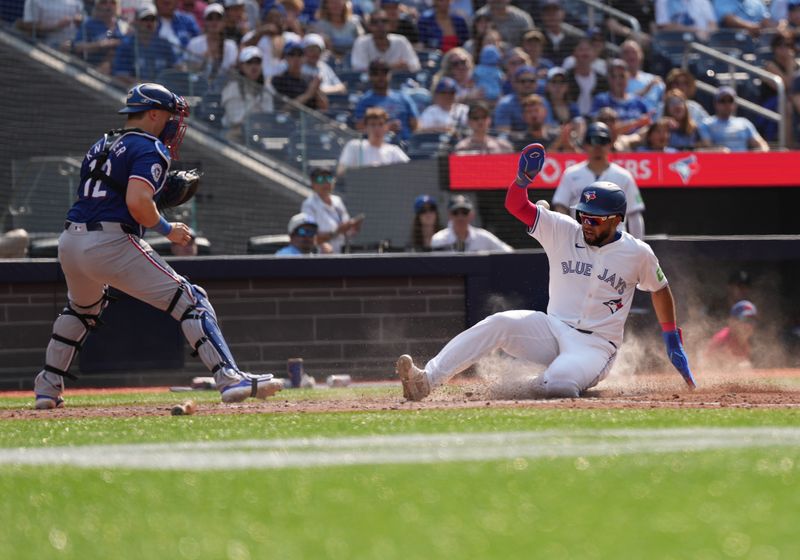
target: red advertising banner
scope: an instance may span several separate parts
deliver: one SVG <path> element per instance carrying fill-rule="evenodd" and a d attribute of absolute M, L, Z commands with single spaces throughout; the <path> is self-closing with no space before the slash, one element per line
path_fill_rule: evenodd
<path fill-rule="evenodd" d="M 630 171 L 640 188 L 682 188 L 771 187 L 800 187 L 800 152 L 786 151 L 784 152 L 760 153 L 748 152 L 732 154 L 718 153 L 624 153 L 612 154 L 611 160 Z M 495 155 L 451 155 L 449 159 L 450 189 L 455 190 L 484 190 L 505 189 L 516 174 L 518 154 L 499 154 Z M 587 160 L 584 154 L 559 154 L 548 154 L 545 165 L 531 187 L 555 190 L 566 167 Z"/>

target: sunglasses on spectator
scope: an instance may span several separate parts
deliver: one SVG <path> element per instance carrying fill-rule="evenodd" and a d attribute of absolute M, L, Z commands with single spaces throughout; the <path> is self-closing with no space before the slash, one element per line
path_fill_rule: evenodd
<path fill-rule="evenodd" d="M 454 60 L 451 62 L 451 66 L 456 67 L 466 66 L 467 65 L 467 61 L 463 59 L 456 59 L 458 60 Z"/>
<path fill-rule="evenodd" d="M 334 180 L 334 175 L 330 174 L 325 174 L 323 175 L 318 175 L 313 178 L 314 183 L 319 184 L 332 183 Z"/>
<path fill-rule="evenodd" d="M 138 21 L 150 22 L 154 22 L 156 21 L 156 17 L 154 16 L 147 16 L 142 18 Z"/>
<path fill-rule="evenodd" d="M 388 20 L 386 19 L 380 18 L 378 19 L 373 19 L 372 18 L 371 23 L 376 24 L 384 24 L 388 23 Z"/>
<path fill-rule="evenodd" d="M 607 221 L 611 216 L 596 216 L 584 214 L 579 214 L 581 223 L 587 225 L 595 227 L 600 225 Z"/>
<path fill-rule="evenodd" d="M 533 84 L 537 82 L 538 81 L 534 78 L 519 78 L 518 80 L 517 78 L 517 83 L 526 84 Z"/>
<path fill-rule="evenodd" d="M 550 80 L 548 83 L 556 85 L 564 85 L 567 83 L 566 80 L 562 79 L 552 79 L 554 80 Z"/>
<path fill-rule="evenodd" d="M 220 21 L 224 18 L 223 17 L 222 15 L 215 13 L 213 13 L 208 15 L 205 19 L 207 21 Z"/>
<path fill-rule="evenodd" d="M 458 208 L 450 211 L 450 214 L 456 216 L 467 216 L 470 212 L 470 210 L 465 208 Z"/>
<path fill-rule="evenodd" d="M 300 226 L 294 230 L 293 235 L 304 237 L 314 237 L 317 233 L 317 228 L 313 227 L 305 226 Z"/>
<path fill-rule="evenodd" d="M 717 103 L 722 104 L 734 103 L 734 99 L 730 97 L 724 97 L 717 100 Z"/>
<path fill-rule="evenodd" d="M 370 76 L 382 75 L 386 75 L 390 72 L 389 71 L 385 69 L 379 69 L 375 70 L 370 70 L 369 73 Z"/>
<path fill-rule="evenodd" d="M 489 117 L 489 115 L 487 114 L 483 114 L 481 115 L 472 115 L 468 116 L 468 120 L 474 121 L 483 120 Z"/>

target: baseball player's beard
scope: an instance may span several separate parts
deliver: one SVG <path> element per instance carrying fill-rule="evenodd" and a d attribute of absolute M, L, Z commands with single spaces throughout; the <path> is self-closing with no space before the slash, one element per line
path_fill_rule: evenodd
<path fill-rule="evenodd" d="M 583 231 L 584 239 L 587 244 L 593 246 L 601 246 L 605 244 L 611 236 L 613 234 L 613 230 L 609 230 L 604 232 L 600 232 L 594 233 L 593 238 L 587 237 L 587 229 L 584 228 Z M 588 231 L 592 234 L 591 230 Z"/>

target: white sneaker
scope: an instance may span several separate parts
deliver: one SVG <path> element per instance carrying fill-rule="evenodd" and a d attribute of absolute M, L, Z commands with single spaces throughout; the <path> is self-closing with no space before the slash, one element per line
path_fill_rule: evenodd
<path fill-rule="evenodd" d="M 396 366 L 396 373 L 400 377 L 403 388 L 403 397 L 409 400 L 419 401 L 429 395 L 431 391 L 430 381 L 425 371 L 421 370 L 414 365 L 412 358 L 408 355 L 402 355 L 398 360 Z"/>
<path fill-rule="evenodd" d="M 220 389 L 222 403 L 232 403 L 241 402 L 250 397 L 261 399 L 265 399 L 283 389 L 283 381 L 275 379 L 272 374 L 258 375 L 242 374 L 245 376 L 239 381 Z"/>
<path fill-rule="evenodd" d="M 64 390 L 63 379 L 61 376 L 46 371 L 42 371 L 36 376 L 34 385 L 35 401 L 35 408 L 42 410 L 60 408 L 64 407 L 65 402 L 62 396 Z"/>

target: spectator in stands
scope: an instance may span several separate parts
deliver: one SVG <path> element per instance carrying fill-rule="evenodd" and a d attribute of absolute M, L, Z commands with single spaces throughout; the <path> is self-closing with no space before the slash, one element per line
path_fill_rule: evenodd
<path fill-rule="evenodd" d="M 670 146 L 670 135 L 673 122 L 670 118 L 662 117 L 649 125 L 644 133 L 643 142 L 637 149 L 637 151 L 644 152 L 676 152 L 677 150 Z"/>
<path fill-rule="evenodd" d="M 446 76 L 455 80 L 457 85 L 457 89 L 456 100 L 462 102 L 467 102 L 478 99 L 482 99 L 484 95 L 483 91 L 475 84 L 473 76 L 474 68 L 473 59 L 467 50 L 461 47 L 457 47 L 447 52 L 442 58 L 440 70 L 436 74 L 433 81 L 435 82 Z"/>
<path fill-rule="evenodd" d="M 171 43 L 159 37 L 156 32 L 157 24 L 156 9 L 151 5 L 147 5 L 137 10 L 134 26 L 134 33 L 125 37 L 116 52 L 112 68 L 112 75 L 123 82 L 126 86 L 138 82 L 154 82 L 161 71 L 175 67 L 178 60 Z"/>
<path fill-rule="evenodd" d="M 709 115 L 703 106 L 694 99 L 697 90 L 695 77 L 687 70 L 679 68 L 675 68 L 669 71 L 665 79 L 666 90 L 677 89 L 681 90 L 684 94 L 687 100 L 687 105 L 691 118 L 698 123 L 702 123 Z M 664 106 L 662 102 L 657 109 L 656 114 L 657 117 L 663 115 L 664 111 Z"/>
<path fill-rule="evenodd" d="M 644 220 L 642 214 L 645 208 L 637 185 L 631 173 L 619 165 L 610 161 L 612 137 L 609 127 L 597 121 L 587 127 L 584 144 L 589 160 L 566 167 L 552 199 L 553 210 L 575 217 L 574 205 L 578 203 L 582 190 L 593 181 L 610 181 L 616 184 L 625 192 L 627 203 L 626 217 L 619 227 L 626 228 L 629 233 L 638 239 L 644 238 Z"/>
<path fill-rule="evenodd" d="M 284 30 L 295 33 L 299 37 L 303 37 L 305 32 L 300 17 L 304 8 L 303 0 L 280 0 L 280 5 L 284 8 L 285 16 Z"/>
<path fill-rule="evenodd" d="M 468 109 L 466 105 L 456 102 L 457 83 L 451 78 L 444 77 L 435 84 L 433 90 L 433 103 L 423 111 L 420 117 L 417 132 L 438 132 L 452 134 L 466 130 Z"/>
<path fill-rule="evenodd" d="M 527 30 L 534 27 L 534 22 L 530 15 L 524 11 L 520 9 L 510 5 L 510 0 L 488 0 L 485 6 L 481 8 L 476 12 L 476 16 L 488 14 L 493 27 L 499 32 L 503 40 L 509 44 L 515 46 L 520 44 L 522 37 Z"/>
<path fill-rule="evenodd" d="M 308 33 L 303 37 L 302 44 L 305 58 L 302 73 L 308 77 L 319 76 L 321 80 L 320 90 L 326 95 L 346 93 L 347 89 L 331 67 L 322 59 L 326 46 L 324 40 L 321 35 L 314 33 Z"/>
<path fill-rule="evenodd" d="M 520 100 L 536 91 L 537 84 L 536 71 L 533 67 L 528 66 L 524 66 L 517 69 L 514 75 L 514 93 L 505 96 L 501 98 L 496 107 L 494 115 L 495 128 L 499 131 L 508 132 L 525 130 L 527 127 L 522 118 L 522 109 Z"/>
<path fill-rule="evenodd" d="M 475 86 L 481 90 L 483 98 L 491 102 L 494 102 L 501 96 L 505 79 L 505 75 L 500 66 L 502 55 L 499 49 L 494 45 L 486 45 L 482 49 L 478 65 L 474 69 L 472 73 L 473 79 Z"/>
<path fill-rule="evenodd" d="M 28 232 L 24 229 L 20 228 L 15 228 L 0 234 L 0 258 L 4 259 L 19 258 L 23 258 L 27 256 L 30 241 Z"/>
<path fill-rule="evenodd" d="M 640 133 L 626 134 L 622 134 L 617 130 L 620 125 L 617 113 L 612 107 L 605 107 L 600 109 L 595 117 L 595 122 L 599 122 L 605 124 L 609 129 L 612 141 L 611 148 L 611 152 L 628 152 L 632 151 L 642 143 L 642 136 Z"/>
<path fill-rule="evenodd" d="M 490 44 L 494 44 L 504 52 L 504 46 L 501 35 L 492 26 L 491 19 L 488 13 L 476 14 L 472 21 L 470 29 L 470 38 L 463 46 L 469 53 L 473 60 L 478 60 L 483 46 Z"/>
<path fill-rule="evenodd" d="M 264 12 L 261 22 L 254 30 L 245 34 L 241 41 L 241 46 L 258 46 L 264 55 L 263 72 L 267 79 L 285 72 L 288 63 L 283 56 L 285 45 L 290 42 L 300 43 L 301 39 L 296 33 L 285 30 L 285 11 L 282 5 L 275 3 Z"/>
<path fill-rule="evenodd" d="M 224 112 L 221 123 L 231 139 L 242 140 L 242 125 L 246 117 L 252 113 L 272 113 L 274 104 L 273 95 L 265 81 L 262 70 L 263 54 L 257 46 L 250 46 L 242 49 L 239 55 L 238 74 L 226 84 L 221 94 L 221 103 Z"/>
<path fill-rule="evenodd" d="M 353 14 L 352 3 L 348 0 L 322 0 L 315 21 L 311 26 L 311 30 L 323 36 L 329 48 L 337 58 L 343 59 L 348 56 L 357 38 L 364 34 L 359 18 Z"/>
<path fill-rule="evenodd" d="M 706 119 L 704 123 L 708 130 L 712 144 L 725 147 L 734 152 L 750 150 L 768 152 L 770 147 L 757 131 L 755 127 L 748 119 L 734 115 L 736 104 L 736 93 L 733 88 L 726 86 L 719 88 L 714 100 L 715 115 Z"/>
<path fill-rule="evenodd" d="M 528 128 L 522 133 L 512 134 L 515 150 L 520 151 L 526 146 L 533 143 L 539 143 L 546 147 L 549 152 L 577 151 L 577 146 L 570 142 L 570 126 L 561 127 L 548 125 L 546 121 L 547 117 L 547 109 L 544 99 L 535 93 L 522 99 L 521 103 L 523 111 L 522 117 Z"/>
<path fill-rule="evenodd" d="M 224 10 L 224 34 L 227 39 L 231 39 L 238 45 L 240 44 L 244 35 L 250 31 L 249 21 L 246 13 L 245 0 L 223 0 Z"/>
<path fill-rule="evenodd" d="M 351 65 L 354 70 L 361 71 L 367 70 L 370 63 L 375 60 L 383 60 L 393 71 L 408 72 L 418 72 L 421 68 L 418 57 L 409 41 L 404 36 L 388 33 L 386 13 L 382 10 L 376 10 L 369 16 L 369 25 L 370 33 L 355 40 L 351 54 Z"/>
<path fill-rule="evenodd" d="M 506 77 L 506 80 L 503 85 L 503 95 L 507 95 L 514 92 L 513 79 L 518 69 L 524 66 L 532 67 L 530 58 L 524 50 L 520 47 L 514 47 L 507 50 L 504 59 L 503 65 Z M 538 80 L 537 87 L 538 89 Z"/>
<path fill-rule="evenodd" d="M 192 71 L 201 73 L 208 79 L 209 83 L 213 83 L 217 80 L 226 80 L 228 72 L 237 63 L 238 45 L 230 39 L 226 39 L 223 32 L 224 9 L 220 4 L 212 3 L 206 7 L 203 16 L 205 32 L 189 41 L 186 58 L 188 67 Z"/>
<path fill-rule="evenodd" d="M 433 8 L 422 13 L 418 23 L 420 40 L 424 48 L 440 50 L 446 52 L 458 46 L 463 46 L 469 38 L 469 29 L 466 20 L 459 15 L 450 12 L 451 0 L 433 0 Z"/>
<path fill-rule="evenodd" d="M 727 326 L 716 333 L 707 344 L 702 355 L 702 363 L 704 368 L 723 368 L 727 371 L 733 368 L 752 368 L 752 357 L 751 340 L 755 332 L 757 317 L 757 308 L 753 303 L 747 300 L 740 300 L 730 310 Z"/>
<path fill-rule="evenodd" d="M 620 48 L 620 54 L 622 59 L 627 65 L 629 76 L 626 92 L 639 98 L 644 102 L 648 112 L 655 110 L 662 99 L 665 89 L 664 82 L 660 77 L 642 70 L 643 53 L 639 44 L 630 39 L 623 42 Z"/>
<path fill-rule="evenodd" d="M 157 10 L 158 24 L 157 32 L 159 37 L 169 42 L 176 51 L 178 58 L 182 57 L 182 50 L 186 48 L 191 38 L 200 35 L 201 31 L 196 22 L 193 16 L 176 10 L 177 4 L 177 0 L 155 0 Z"/>
<path fill-rule="evenodd" d="M 488 133 L 491 126 L 491 112 L 488 104 L 482 101 L 472 103 L 468 113 L 468 126 L 471 131 L 471 134 L 459 142 L 455 147 L 455 151 L 459 153 L 478 153 L 482 154 L 505 153 L 513 152 L 513 147 L 507 140 L 490 136 Z"/>
<path fill-rule="evenodd" d="M 733 28 L 742 29 L 748 32 L 754 37 L 758 37 L 762 31 L 774 27 L 775 23 L 771 19 L 769 10 L 763 0 L 714 0 L 714 6 L 720 28 Z"/>
<path fill-rule="evenodd" d="M 308 256 L 317 252 L 317 238 L 318 226 L 314 218 L 301 212 L 292 216 L 288 223 L 288 233 L 290 237 L 290 244 L 276 251 L 275 256 Z"/>
<path fill-rule="evenodd" d="M 350 238 L 359 232 L 363 221 L 363 216 L 351 218 L 341 198 L 333 193 L 336 179 L 331 169 L 324 167 L 316 167 L 311 170 L 310 176 L 313 193 L 302 203 L 301 212 L 315 221 L 318 225 L 317 242 L 321 244 L 326 243 L 330 245 L 331 253 L 341 253 L 348 248 Z"/>
<path fill-rule="evenodd" d="M 410 250 L 414 252 L 428 252 L 432 250 L 431 243 L 434 234 L 441 229 L 436 199 L 429 195 L 424 194 L 417 197 L 414 203 L 414 209 L 415 215 L 412 225 Z"/>
<path fill-rule="evenodd" d="M 328 99 L 321 89 L 321 75 L 308 76 L 303 74 L 304 53 L 301 43 L 295 42 L 287 42 L 283 52 L 288 67 L 285 72 L 272 78 L 272 87 L 278 93 L 290 99 L 311 109 L 323 111 L 328 108 Z"/>
<path fill-rule="evenodd" d="M 431 250 L 438 251 L 469 252 L 489 251 L 513 252 L 513 248 L 485 229 L 470 225 L 475 217 L 473 205 L 470 199 L 464 195 L 451 196 L 448 206 L 449 220 L 447 228 L 441 230 L 435 233 L 431 241 Z"/>
<path fill-rule="evenodd" d="M 368 108 L 373 107 L 383 107 L 389 115 L 389 130 L 399 135 L 401 139 L 407 140 L 417 127 L 418 113 L 416 105 L 406 94 L 396 90 L 389 89 L 390 73 L 388 65 L 381 60 L 375 60 L 369 64 L 369 76 L 371 87 L 359 100 L 354 111 L 357 129 L 363 131 L 365 128 L 363 119 Z"/>
<path fill-rule="evenodd" d="M 772 0 L 770 4 L 770 11 L 772 20 L 776 23 L 779 30 L 792 31 L 796 36 L 800 28 L 800 0 Z"/>
<path fill-rule="evenodd" d="M 178 7 L 179 10 L 190 15 L 194 18 L 199 29 L 204 30 L 204 17 L 205 9 L 209 4 L 203 0 L 179 0 Z"/>
<path fill-rule="evenodd" d="M 570 101 L 575 102 L 581 115 L 588 115 L 591 109 L 594 97 L 597 93 L 607 91 L 609 86 L 608 82 L 605 76 L 595 70 L 592 66 L 596 53 L 589 38 L 584 36 L 578 40 L 573 53 L 575 60 L 575 67 L 567 71 L 567 78 L 568 88 L 567 97 Z"/>
<path fill-rule="evenodd" d="M 607 53 L 605 38 L 600 29 L 596 28 L 587 32 L 587 37 L 589 40 L 592 50 L 591 66 L 594 71 L 602 76 L 606 76 L 607 72 L 607 58 L 614 58 Z M 572 70 L 575 66 L 575 58 L 574 54 L 569 54 L 564 60 L 561 66 L 566 70 Z"/>
<path fill-rule="evenodd" d="M 675 88 L 666 93 L 664 99 L 664 116 L 671 119 L 673 123 L 671 130 L 669 145 L 679 151 L 692 151 L 710 148 L 711 142 L 709 134 L 705 124 L 696 122 L 690 112 L 687 98 L 681 90 Z"/>
<path fill-rule="evenodd" d="M 564 33 L 562 29 L 565 13 L 561 5 L 560 0 L 544 0 L 542 3 L 541 13 L 542 25 L 545 41 L 543 52 L 543 56 L 559 66 L 567 56 L 573 53 L 577 41 L 573 36 L 569 36 Z"/>
<path fill-rule="evenodd" d="M 788 122 L 791 123 L 793 119 L 793 106 L 790 94 L 796 76 L 800 70 L 800 66 L 796 59 L 796 48 L 794 34 L 788 31 L 777 32 L 771 39 L 770 44 L 773 57 L 764 64 L 764 70 L 780 76 L 786 88 L 786 103 L 783 109 L 786 113 Z M 774 84 L 767 80 L 761 80 L 761 97 L 760 104 L 764 107 L 779 112 L 777 90 Z M 765 127 L 759 127 L 769 139 L 777 138 L 777 126 L 774 122 L 764 119 Z M 784 141 L 790 148 L 794 143 L 794 134 L 791 126 L 787 126 Z"/>
<path fill-rule="evenodd" d="M 407 162 L 409 158 L 399 147 L 385 142 L 385 137 L 389 130 L 388 125 L 389 118 L 387 113 L 382 107 L 372 107 L 366 110 L 364 122 L 367 138 L 355 139 L 348 141 L 344 148 L 340 157 L 337 169 L 337 175 L 341 177 L 347 169 L 388 165 Z"/>
<path fill-rule="evenodd" d="M 523 37 L 521 46 L 523 50 L 529 57 L 529 65 L 536 68 L 540 87 L 544 87 L 548 70 L 556 65 L 551 60 L 543 56 L 543 52 L 546 41 L 544 34 L 539 29 L 531 29 L 526 32 Z"/>
<path fill-rule="evenodd" d="M 650 119 L 647 107 L 641 98 L 628 92 L 629 73 L 627 64 L 620 59 L 614 59 L 609 64 L 608 78 L 610 91 L 598 93 L 594 98 L 592 108 L 593 115 L 602 107 L 611 107 L 615 109 L 621 121 L 629 126 L 626 132 L 631 132 L 646 124 L 650 124 Z"/>
<path fill-rule="evenodd" d="M 570 122 L 574 119 L 579 116 L 577 105 L 567 98 L 568 85 L 567 78 L 567 73 L 562 67 L 553 67 L 548 71 L 545 89 L 544 98 L 545 106 L 547 110 L 547 123 L 551 125 L 564 125 Z"/>
<path fill-rule="evenodd" d="M 97 0 L 94 5 L 91 17 L 83 25 L 79 26 L 73 42 L 73 49 L 76 54 L 105 74 L 111 74 L 111 66 L 116 50 L 129 30 L 128 23 L 118 17 L 118 7 L 117 0 Z"/>
<path fill-rule="evenodd" d="M 695 0 L 683 2 L 676 2 L 672 0 L 655 0 L 655 22 L 658 30 L 693 32 L 700 40 L 707 40 L 710 34 L 717 30 L 717 16 L 714 10 L 711 0 Z"/>
<path fill-rule="evenodd" d="M 418 27 L 413 17 L 410 16 L 408 12 L 401 10 L 401 4 L 400 0 L 380 0 L 380 7 L 386 14 L 388 22 L 387 27 L 388 32 L 404 36 L 412 45 L 417 46 L 420 41 L 420 36 Z"/>
<path fill-rule="evenodd" d="M 71 41 L 76 35 L 77 26 L 83 21 L 83 2 L 79 0 L 25 0 L 23 17 L 15 23 L 17 28 L 53 48 L 67 50 Z"/>

